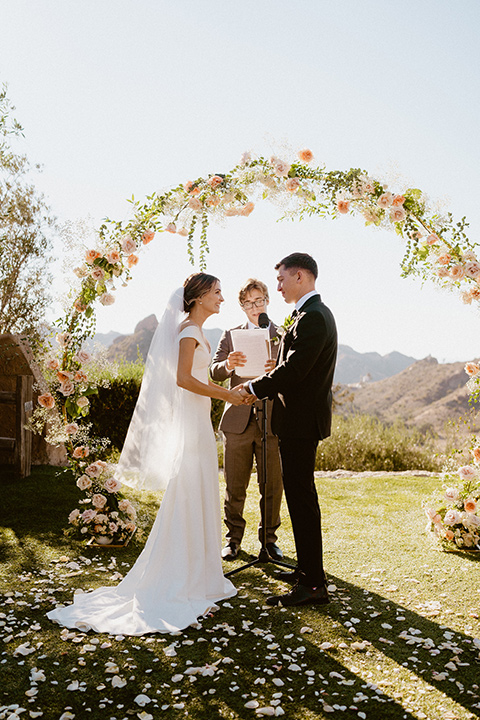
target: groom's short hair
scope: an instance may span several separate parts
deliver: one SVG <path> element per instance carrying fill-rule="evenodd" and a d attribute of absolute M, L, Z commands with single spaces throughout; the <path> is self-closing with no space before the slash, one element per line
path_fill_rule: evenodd
<path fill-rule="evenodd" d="M 316 280 L 318 276 L 318 267 L 316 261 L 309 255 L 305 253 L 292 253 L 281 260 L 274 266 L 277 271 L 282 265 L 287 269 L 303 269 L 309 271 Z"/>

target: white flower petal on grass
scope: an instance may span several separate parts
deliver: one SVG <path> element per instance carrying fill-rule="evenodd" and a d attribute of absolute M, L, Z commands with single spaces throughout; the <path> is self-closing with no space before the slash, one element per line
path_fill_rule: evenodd
<path fill-rule="evenodd" d="M 181 710 L 185 707 L 185 703 L 181 702 L 181 703 L 174 704 L 173 703 L 172 708 Z"/>
<path fill-rule="evenodd" d="M 43 670 L 39 670 L 35 667 L 31 669 L 30 675 L 30 679 L 32 683 L 42 682 L 46 680 L 46 678 L 45 674 Z"/>
<path fill-rule="evenodd" d="M 35 648 L 34 648 L 30 646 L 30 642 L 26 642 L 26 643 L 19 645 L 14 652 L 13 655 L 15 657 L 19 655 L 26 656 L 34 652 L 35 652 Z"/>
<path fill-rule="evenodd" d="M 75 680 L 68 685 L 66 689 L 70 691 L 75 691 L 79 689 L 79 681 Z"/>
<path fill-rule="evenodd" d="M 255 709 L 259 707 L 259 702 L 255 700 L 251 700 L 251 701 L 246 702 L 244 707 L 248 709 Z"/>
<path fill-rule="evenodd" d="M 278 687 L 280 687 L 284 685 L 284 681 L 279 678 L 273 678 L 272 680 L 273 684 L 274 684 Z"/>
<path fill-rule="evenodd" d="M 140 694 L 135 697 L 134 702 L 135 702 L 142 707 L 146 705 L 151 702 L 150 698 L 144 694 Z"/>
<path fill-rule="evenodd" d="M 257 715 L 266 716 L 274 716 L 275 714 L 275 708 L 271 706 L 267 706 L 259 708 L 256 709 L 256 713 Z"/>
<path fill-rule="evenodd" d="M 31 718 L 37 718 L 42 716 L 43 715 L 43 711 L 31 711 L 30 710 L 29 715 Z"/>
<path fill-rule="evenodd" d="M 181 681 L 183 678 L 184 677 L 183 674 L 177 674 L 172 677 L 172 682 L 176 683 L 181 682 Z"/>
<path fill-rule="evenodd" d="M 26 696 L 31 698 L 36 696 L 35 695 L 38 693 L 38 688 L 34 687 L 26 691 L 25 694 Z"/>
<path fill-rule="evenodd" d="M 285 712 L 279 705 L 275 710 L 275 716 L 281 716 L 285 714 Z"/>
<path fill-rule="evenodd" d="M 319 645 L 320 649 L 324 650 L 333 648 L 335 646 L 330 642 L 326 641 Z"/>
<path fill-rule="evenodd" d="M 122 677 L 118 675 L 114 675 L 112 678 L 112 687 L 119 688 L 124 687 L 127 683 L 127 681 Z"/>
<path fill-rule="evenodd" d="M 313 629 L 312 628 L 308 626 L 305 626 L 301 628 L 300 631 L 301 634 L 308 633 L 312 633 L 313 631 Z"/>
<path fill-rule="evenodd" d="M 154 720 L 153 716 L 145 711 L 140 712 L 142 713 L 137 713 L 137 718 L 138 716 L 139 720 Z"/>
<path fill-rule="evenodd" d="M 60 720 L 72 720 L 75 718 L 75 714 L 74 714 L 69 711 L 67 711 L 63 713 L 59 719 Z"/>
<path fill-rule="evenodd" d="M 301 669 L 299 665 L 295 663 L 292 663 L 292 664 L 288 666 L 288 670 L 290 670 L 296 672 L 300 671 Z"/>

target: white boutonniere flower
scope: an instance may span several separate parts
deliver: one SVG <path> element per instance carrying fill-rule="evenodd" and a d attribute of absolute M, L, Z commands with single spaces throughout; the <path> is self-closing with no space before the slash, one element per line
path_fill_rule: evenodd
<path fill-rule="evenodd" d="M 277 327 L 277 331 L 278 335 L 272 338 L 271 342 L 275 345 L 279 344 L 284 335 L 285 335 L 293 324 L 294 320 L 290 314 L 284 320 L 283 324 Z"/>

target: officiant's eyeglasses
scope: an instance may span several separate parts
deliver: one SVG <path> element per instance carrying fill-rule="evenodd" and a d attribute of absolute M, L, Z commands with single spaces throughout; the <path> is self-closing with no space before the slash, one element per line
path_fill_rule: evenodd
<path fill-rule="evenodd" d="M 246 310 L 250 310 L 251 309 L 255 306 L 255 307 L 259 308 L 263 307 L 266 303 L 266 298 L 262 298 L 254 301 L 253 302 L 247 301 L 243 303 L 242 308 Z"/>

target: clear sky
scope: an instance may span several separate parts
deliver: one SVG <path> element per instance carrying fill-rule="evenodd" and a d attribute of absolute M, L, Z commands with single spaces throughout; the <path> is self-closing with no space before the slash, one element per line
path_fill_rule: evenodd
<path fill-rule="evenodd" d="M 479 0 L 405 0 L 400 4 L 374 0 L 201 0 L 14 0 L 1 0 L 0 80 L 9 83 L 9 94 L 26 134 L 18 148 L 45 168 L 35 179 L 60 221 L 87 219 L 93 228 L 106 216 L 121 219 L 129 216 L 128 196 L 140 197 L 196 177 L 231 169 L 245 150 L 282 156 L 284 146 L 312 148 L 317 163 L 331 169 L 363 168 L 397 188 L 396 175 L 440 201 L 457 217 L 468 216 L 471 239 L 480 242 L 479 180 L 480 54 L 478 39 L 480 8 Z M 441 361 L 467 360 L 480 355 L 480 312 L 464 305 L 456 295 L 399 276 L 402 242 L 395 234 L 364 227 L 359 218 L 278 223 L 279 207 L 259 204 L 249 218 L 231 217 L 222 228 L 211 224 L 208 270 L 221 278 L 226 301 L 219 316 L 208 319 L 208 327 L 229 327 L 243 320 L 236 299 L 239 285 L 249 276 L 257 276 L 269 285 L 272 297 L 269 312 L 279 322 L 291 311 L 276 294 L 274 264 L 283 256 L 298 249 L 315 255 L 320 267 L 318 289 L 337 317 L 340 341 L 359 351 L 400 352 L 419 358 L 431 354 Z M 152 312 L 159 314 L 168 295 L 191 271 L 182 237 L 161 233 L 144 251 L 129 288 L 119 289 L 115 305 L 98 310 L 98 331 L 132 332 L 136 322 Z M 57 291 L 69 280 L 57 267 Z"/>

